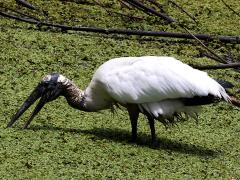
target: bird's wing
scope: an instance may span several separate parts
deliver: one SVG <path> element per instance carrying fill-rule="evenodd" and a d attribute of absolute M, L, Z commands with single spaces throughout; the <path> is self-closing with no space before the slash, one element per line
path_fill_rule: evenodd
<path fill-rule="evenodd" d="M 121 58 L 111 60 L 103 64 L 97 71 L 94 76 L 92 81 L 98 81 L 105 85 L 105 89 L 112 98 L 121 103 L 137 103 L 158 102 L 166 99 L 187 98 L 198 96 L 207 96 L 209 93 L 220 98 L 227 95 L 223 87 L 207 75 L 207 73 L 197 70 L 171 57 L 163 57 L 147 56 L 149 57 Z"/>

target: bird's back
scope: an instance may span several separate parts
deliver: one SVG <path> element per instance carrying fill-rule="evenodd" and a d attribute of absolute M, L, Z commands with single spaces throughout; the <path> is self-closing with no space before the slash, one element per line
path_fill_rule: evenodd
<path fill-rule="evenodd" d="M 202 96 L 210 94 L 208 93 L 221 97 L 221 92 L 226 90 L 214 80 L 207 75 L 207 73 L 197 70 L 171 57 L 143 56 L 145 57 L 127 57 L 112 59 L 100 66 L 93 77 L 92 81 L 98 81 L 105 85 L 109 94 L 119 102 L 140 103 L 158 101 L 170 98 L 188 97 L 192 97 L 197 95 Z"/>

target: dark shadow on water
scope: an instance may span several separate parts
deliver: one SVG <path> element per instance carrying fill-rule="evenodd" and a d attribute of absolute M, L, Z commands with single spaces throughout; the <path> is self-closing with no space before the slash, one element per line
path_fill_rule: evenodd
<path fill-rule="evenodd" d="M 209 158 L 213 158 L 223 153 L 222 152 L 215 150 L 210 149 L 197 145 L 189 144 L 178 141 L 165 138 L 157 138 L 157 145 L 153 146 L 151 144 L 151 137 L 143 133 L 138 135 L 138 138 L 136 144 L 140 146 L 152 148 L 158 150 L 163 150 L 176 152 L 180 153 Z M 128 141 L 129 140 L 131 136 L 131 132 L 121 129 L 117 128 L 113 129 L 107 128 L 95 128 L 88 130 L 84 130 L 72 128 L 67 128 L 57 127 L 45 125 L 46 126 L 31 126 L 29 129 L 36 131 L 39 130 L 58 131 L 62 131 L 66 133 L 70 133 L 85 134 L 92 135 L 95 137 L 91 138 L 93 141 L 99 139 L 106 139 L 112 141 L 118 142 L 124 144 L 133 144 Z"/>

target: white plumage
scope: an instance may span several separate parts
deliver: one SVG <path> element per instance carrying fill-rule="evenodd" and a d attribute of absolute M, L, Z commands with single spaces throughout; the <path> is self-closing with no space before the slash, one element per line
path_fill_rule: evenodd
<path fill-rule="evenodd" d="M 178 113 L 183 112 L 191 114 L 198 111 L 198 106 L 185 106 L 183 102 L 178 99 L 181 98 L 190 98 L 196 96 L 206 96 L 210 94 L 221 99 L 228 100 L 228 96 L 223 87 L 213 79 L 208 76 L 207 73 L 197 70 L 171 57 L 143 56 L 145 57 L 125 57 L 112 59 L 106 62 L 98 68 L 85 92 L 87 97 L 86 102 L 86 106 L 95 110 L 104 109 L 110 105 L 109 102 L 114 101 L 122 104 L 122 105 L 130 103 L 138 105 L 141 111 L 146 111 L 155 117 L 162 116 L 170 116 L 177 112 Z M 98 98 L 97 100 L 93 98 Z"/>

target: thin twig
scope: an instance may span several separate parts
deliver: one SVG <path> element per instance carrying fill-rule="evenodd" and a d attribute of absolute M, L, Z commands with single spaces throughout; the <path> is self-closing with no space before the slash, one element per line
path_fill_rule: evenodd
<path fill-rule="evenodd" d="M 221 0 L 225 6 L 238 16 L 240 17 L 240 13 L 237 12 L 232 8 L 223 0 Z"/>
<path fill-rule="evenodd" d="M 125 1 L 134 8 L 136 8 L 141 11 L 142 11 L 147 14 L 150 15 L 152 15 L 150 12 L 140 6 L 139 6 L 130 0 L 122 0 Z"/>
<path fill-rule="evenodd" d="M 189 32 L 187 33 L 189 34 L 196 40 L 208 51 L 214 56 L 220 60 L 217 60 L 223 63 L 226 62 L 222 57 L 217 54 L 212 50 L 205 45 L 200 39 L 193 34 L 185 27 L 181 25 L 179 26 L 182 27 L 185 31 Z"/>
<path fill-rule="evenodd" d="M 129 15 L 117 12 L 111 11 L 107 11 L 109 14 L 110 16 L 112 12 L 113 13 L 121 16 L 127 17 L 129 19 L 142 20 L 144 20 L 144 18 L 142 17 Z"/>
<path fill-rule="evenodd" d="M 202 56 L 205 56 L 206 57 L 214 60 L 221 63 L 227 63 L 227 61 L 222 62 L 218 60 L 220 59 L 218 58 L 217 57 L 205 52 L 201 52 Z"/>
<path fill-rule="evenodd" d="M 188 16 L 196 23 L 197 23 L 197 22 L 194 16 L 193 16 L 184 9 L 179 5 L 175 2 L 171 0 L 167 0 L 171 3 L 183 12 Z"/>
<path fill-rule="evenodd" d="M 144 4 L 138 1 L 134 0 L 123 0 L 126 1 L 129 3 L 134 5 L 138 8 L 142 9 L 152 14 L 162 18 L 168 22 L 171 23 L 176 21 L 172 18 L 163 13 L 161 13 L 150 7 L 145 6 Z"/>
<path fill-rule="evenodd" d="M 156 7 L 160 9 L 161 13 L 165 13 L 163 6 L 164 5 L 162 5 L 155 0 L 147 0 L 152 4 L 156 6 Z"/>
<path fill-rule="evenodd" d="M 132 16 L 125 14 L 113 11 L 107 10 L 109 9 L 104 8 L 105 11 L 110 15 L 112 15 L 112 13 L 118 14 L 118 15 L 126 17 L 130 19 L 140 20 L 144 20 L 144 18 L 135 16 Z M 99 3 L 99 2 L 94 0 L 94 1 L 98 6 L 103 7 L 103 5 Z"/>

